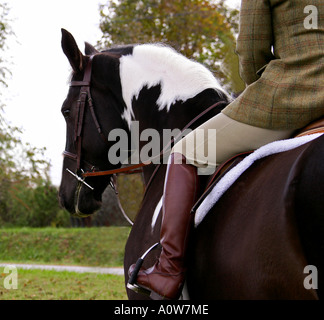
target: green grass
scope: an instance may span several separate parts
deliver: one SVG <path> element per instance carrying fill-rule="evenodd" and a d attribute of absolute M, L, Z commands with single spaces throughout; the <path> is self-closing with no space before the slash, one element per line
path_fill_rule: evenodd
<path fill-rule="evenodd" d="M 124 247 L 130 231 L 130 227 L 102 227 L 100 228 L 22 228 L 0 229 L 0 262 L 5 263 L 55 264 L 64 265 L 78 265 L 104 267 L 123 267 Z M 9 275 L 4 272 L 4 268 L 0 267 L 0 300 L 90 300 L 94 299 L 101 300 L 122 300 L 127 299 L 123 276 L 101 274 L 32 270 L 18 269 L 18 289 L 4 289 L 4 278 Z"/>
<path fill-rule="evenodd" d="M 123 265 L 124 249 L 127 238 L 130 231 L 130 227 L 102 227 L 100 228 L 28 228 L 0 229 L 0 262 L 52 264 L 77 265 L 108 267 L 120 267 Z"/>
<path fill-rule="evenodd" d="M 125 300 L 127 299 L 123 276 L 101 274 L 66 272 L 31 270 L 18 269 L 18 289 L 4 289 L 4 278 L 9 275 L 4 273 L 0 266 L 0 300 Z"/>

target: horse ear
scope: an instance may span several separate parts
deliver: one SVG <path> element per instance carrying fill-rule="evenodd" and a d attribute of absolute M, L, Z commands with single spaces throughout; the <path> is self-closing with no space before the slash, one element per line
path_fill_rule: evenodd
<path fill-rule="evenodd" d="M 80 71 L 83 69 L 84 62 L 85 58 L 79 49 L 77 44 L 74 38 L 71 33 L 70 33 L 64 29 L 61 29 L 62 34 L 62 38 L 61 43 L 63 51 L 67 57 L 70 63 L 72 68 L 75 72 Z"/>
<path fill-rule="evenodd" d="M 98 53 L 99 51 L 93 46 L 87 42 L 85 42 L 85 54 L 88 55 L 92 55 Z"/>

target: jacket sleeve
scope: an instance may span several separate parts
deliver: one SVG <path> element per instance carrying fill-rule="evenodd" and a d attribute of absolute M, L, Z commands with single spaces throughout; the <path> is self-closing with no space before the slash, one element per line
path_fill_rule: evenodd
<path fill-rule="evenodd" d="M 274 57 L 272 53 L 273 38 L 272 23 L 270 0 L 242 0 L 240 12 L 240 20 L 239 35 L 237 40 L 236 51 L 238 55 L 240 64 L 240 75 L 244 82 L 248 85 L 257 80 L 262 72 L 258 73 L 258 71 L 266 66 Z"/>

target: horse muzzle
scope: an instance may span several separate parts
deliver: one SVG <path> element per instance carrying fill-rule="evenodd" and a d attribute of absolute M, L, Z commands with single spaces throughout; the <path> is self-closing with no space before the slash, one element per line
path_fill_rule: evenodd
<path fill-rule="evenodd" d="M 74 197 L 74 212 L 70 214 L 75 217 L 84 218 L 89 216 L 93 214 L 98 211 L 101 207 L 102 202 L 98 200 L 96 200 L 93 194 L 93 189 L 89 189 L 87 185 L 81 182 L 79 182 L 76 189 Z"/>
<path fill-rule="evenodd" d="M 96 196 L 94 190 L 91 189 L 83 183 L 79 181 L 75 181 L 75 183 L 61 184 L 59 194 L 59 201 L 61 206 L 69 212 L 72 216 L 82 218 L 86 217 L 93 214 L 99 210 L 102 204 L 101 197 Z"/>

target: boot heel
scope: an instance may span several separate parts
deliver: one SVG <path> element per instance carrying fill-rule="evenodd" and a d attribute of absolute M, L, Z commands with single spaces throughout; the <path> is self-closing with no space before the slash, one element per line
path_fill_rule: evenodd
<path fill-rule="evenodd" d="M 151 292 L 151 290 L 149 290 L 141 286 L 140 286 L 136 283 L 137 277 L 144 260 L 148 253 L 157 248 L 160 244 L 159 242 L 151 246 L 137 261 L 131 274 L 127 284 L 127 288 L 137 293 L 139 293 L 144 294 L 149 296 Z"/>
<path fill-rule="evenodd" d="M 154 300 L 170 300 L 170 299 L 164 296 L 162 296 L 157 293 L 153 291 L 151 291 L 150 296 L 151 299 Z"/>
<path fill-rule="evenodd" d="M 151 292 L 151 291 L 142 287 L 141 287 L 134 283 L 134 284 L 127 283 L 127 288 L 137 293 L 143 294 L 149 296 L 150 296 Z"/>

